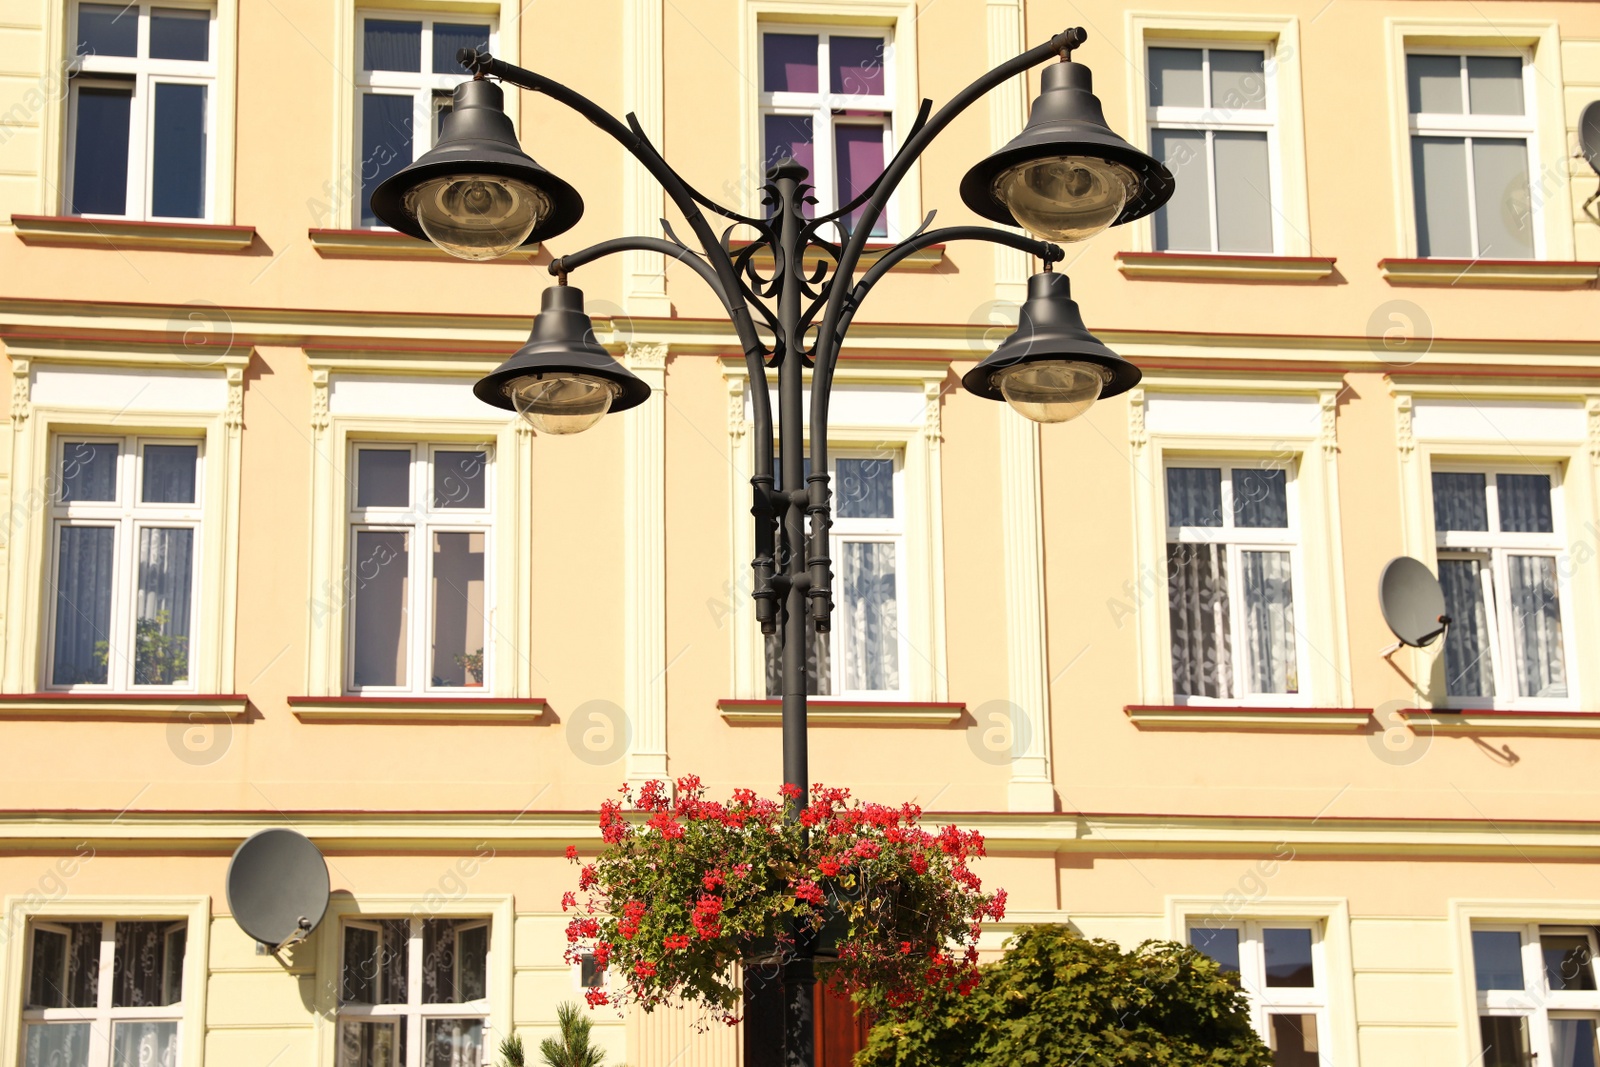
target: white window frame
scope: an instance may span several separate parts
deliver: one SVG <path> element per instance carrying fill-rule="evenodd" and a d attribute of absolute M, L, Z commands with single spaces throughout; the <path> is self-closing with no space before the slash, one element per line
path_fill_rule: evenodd
<path fill-rule="evenodd" d="M 50 691 L 184 693 L 198 692 L 197 646 L 202 625 L 209 623 L 201 618 L 202 568 L 205 557 L 204 537 L 206 441 L 203 437 L 150 434 L 119 436 L 58 430 L 52 435 L 50 479 L 59 487 L 51 496 L 49 531 L 49 590 L 55 587 L 60 555 L 60 530 L 65 526 L 98 526 L 115 528 L 113 578 L 107 683 L 53 684 L 58 597 L 47 592 L 43 614 L 46 655 L 42 671 L 42 688 Z M 133 681 L 133 657 L 136 629 L 133 608 L 137 593 L 137 544 L 141 528 L 193 528 L 188 679 L 171 685 L 136 685 Z M 59 479 L 68 443 L 117 444 L 116 501 L 60 502 Z M 145 446 L 166 444 L 196 446 L 195 502 L 178 504 L 140 503 Z"/>
<path fill-rule="evenodd" d="M 1331 1067 L 1335 1061 L 1332 1055 L 1333 1022 L 1329 1008 L 1329 976 L 1322 922 L 1285 919 L 1219 921 L 1190 916 L 1185 933 L 1185 944 L 1193 944 L 1189 931 L 1202 927 L 1207 930 L 1231 929 L 1239 933 L 1240 984 L 1249 1001 L 1251 1024 L 1264 1043 L 1271 1044 L 1271 1017 L 1277 1015 L 1312 1015 L 1316 1018 L 1319 1065 Z M 1264 932 L 1269 929 L 1310 930 L 1314 985 L 1310 987 L 1270 987 L 1266 984 Z"/>
<path fill-rule="evenodd" d="M 452 24 L 487 22 L 489 26 L 489 47 L 492 54 L 499 55 L 498 17 L 492 15 L 448 10 L 393 10 L 360 8 L 356 13 L 353 45 L 355 74 L 353 99 L 352 188 L 351 216 L 354 227 L 362 227 L 364 118 L 363 98 L 368 94 L 406 96 L 412 98 L 412 161 L 434 147 L 443 94 L 449 94 L 470 75 L 463 69 L 442 74 L 431 72 L 434 24 L 441 22 Z M 421 22 L 420 72 L 365 70 L 364 29 L 366 20 Z M 378 222 L 366 229 L 392 229 Z"/>
<path fill-rule="evenodd" d="M 1409 71 L 1403 68 L 1401 93 L 1405 104 L 1408 134 L 1406 140 L 1407 160 L 1411 159 L 1412 146 L 1416 137 L 1459 137 L 1465 139 L 1466 184 L 1468 207 L 1468 232 L 1474 254 L 1469 259 L 1507 259 L 1477 252 L 1479 246 L 1475 186 L 1470 146 L 1473 138 L 1524 138 L 1528 155 L 1530 226 L 1533 236 L 1533 259 L 1540 260 L 1547 258 L 1543 210 L 1546 197 L 1534 193 L 1539 173 L 1538 104 L 1534 80 L 1534 62 L 1532 49 L 1512 47 L 1433 47 L 1409 44 L 1405 50 L 1406 63 L 1411 55 L 1435 55 L 1459 57 L 1462 114 L 1412 113 L 1409 97 Z M 1469 105 L 1466 57 L 1480 56 L 1520 58 L 1524 110 L 1522 115 L 1476 115 L 1466 112 Z M 1420 251 L 1420 221 L 1413 210 L 1413 246 Z M 1407 191 L 1415 204 L 1417 175 L 1408 162 L 1411 186 Z"/>
<path fill-rule="evenodd" d="M 114 1025 L 119 1022 L 173 1022 L 177 1025 L 179 1062 L 185 1062 L 185 1005 L 181 999 L 170 1004 L 135 1007 L 113 1007 L 115 972 L 115 928 L 119 922 L 137 922 L 142 920 L 123 917 L 110 919 L 35 919 L 28 924 L 22 980 L 25 984 L 31 980 L 35 930 L 45 929 L 71 936 L 65 924 L 99 921 L 101 928 L 98 981 L 95 1007 L 85 1008 L 24 1009 L 21 1014 L 19 1057 L 25 1048 L 28 1024 L 82 1022 L 90 1023 L 90 1039 L 87 1054 L 87 1067 L 107 1067 L 112 1061 L 112 1037 Z M 167 922 L 166 939 L 179 929 L 188 932 L 189 921 L 154 919 L 142 921 Z M 185 955 L 195 947 L 186 940 Z M 185 958 L 184 980 L 190 975 Z M 28 993 L 25 989 L 21 994 L 24 1004 Z"/>
<path fill-rule="evenodd" d="M 1561 564 L 1570 546 L 1564 541 L 1565 517 L 1561 467 L 1550 465 L 1527 466 L 1512 463 L 1435 461 L 1430 468 L 1427 515 L 1432 516 L 1432 473 L 1469 473 L 1485 475 L 1489 531 L 1434 531 L 1437 560 L 1479 559 L 1483 564 L 1485 610 L 1490 620 L 1489 635 L 1496 694 L 1486 698 L 1444 694 L 1450 706 L 1471 709 L 1574 711 L 1579 709 L 1576 625 L 1570 567 Z M 1562 629 L 1562 650 L 1569 694 L 1564 698 L 1521 697 L 1515 663 L 1510 651 L 1515 645 L 1514 621 L 1509 611 L 1500 611 L 1499 595 L 1510 588 L 1507 557 L 1513 555 L 1550 557 L 1556 574 Z M 1551 487 L 1552 533 L 1501 533 L 1495 480 L 1499 474 L 1528 474 L 1548 476 Z M 1444 656 L 1442 643 L 1437 655 Z"/>
<path fill-rule="evenodd" d="M 345 537 L 349 563 L 345 593 L 351 609 L 346 612 L 344 642 L 344 682 L 346 694 L 362 696 L 411 696 L 490 697 L 492 690 L 495 620 L 495 547 L 494 543 L 496 452 L 495 442 L 425 441 L 421 442 L 352 437 L 349 443 L 349 494 Z M 484 536 L 484 658 L 477 686 L 434 686 L 426 670 L 432 643 L 433 609 L 431 536 L 436 533 L 478 533 Z M 395 686 L 357 686 L 355 679 L 356 596 L 361 562 L 356 549 L 358 534 L 375 531 L 401 531 L 408 534 L 408 628 L 405 638 L 406 684 Z M 438 452 L 484 451 L 486 468 L 483 474 L 485 505 L 482 509 L 433 507 L 432 502 L 434 458 Z M 360 474 L 359 453 L 363 449 L 409 452 L 409 507 L 359 507 L 357 501 Z"/>
<path fill-rule="evenodd" d="M 1475 922 L 1470 925 L 1470 932 L 1516 932 L 1521 938 L 1521 959 L 1523 974 L 1523 989 L 1482 991 L 1476 989 L 1475 966 L 1469 966 L 1467 976 L 1477 1003 L 1477 1012 L 1471 1024 L 1470 1042 L 1481 1050 L 1480 1017 L 1487 1016 L 1523 1018 L 1527 1021 L 1529 1049 L 1536 1064 L 1554 1064 L 1551 1022 L 1563 1018 L 1586 1018 L 1594 1021 L 1600 1030 L 1600 968 L 1595 963 L 1600 951 L 1595 927 L 1542 924 Z M 1591 970 L 1595 972 L 1597 991 L 1552 990 L 1549 985 L 1541 949 L 1541 938 L 1545 935 L 1582 936 L 1589 942 Z"/>
<path fill-rule="evenodd" d="M 1171 543 L 1225 545 L 1227 553 L 1230 645 L 1233 657 L 1230 667 L 1234 681 L 1234 694 L 1226 698 L 1176 694 L 1169 664 L 1167 671 L 1175 705 L 1295 707 L 1312 705 L 1309 642 L 1304 623 L 1303 593 L 1308 587 L 1304 577 L 1297 462 L 1290 460 L 1184 454 L 1167 454 L 1161 469 L 1160 497 L 1163 522 L 1167 522 L 1167 471 L 1175 468 L 1221 469 L 1221 508 L 1223 527 L 1175 527 L 1166 524 L 1163 551 Z M 1241 591 L 1238 584 L 1242 576 L 1240 557 L 1243 551 L 1288 551 L 1294 602 L 1297 693 L 1244 693 L 1243 688 L 1246 643 Z M 1237 527 L 1233 523 L 1232 474 L 1234 470 L 1284 470 L 1289 527 L 1285 529 Z M 1170 620 L 1167 653 L 1170 661 Z M 1171 613 L 1164 601 L 1160 610 Z"/>
<path fill-rule="evenodd" d="M 895 29 L 886 27 L 845 24 L 797 23 L 761 20 L 757 30 L 756 81 L 758 92 L 757 145 L 759 169 L 764 178 L 766 167 L 765 118 L 770 115 L 809 117 L 812 121 L 814 171 L 810 177 L 816 201 L 815 216 L 822 217 L 840 209 L 835 156 L 835 126 L 875 126 L 877 119 L 837 116 L 834 111 L 853 110 L 878 112 L 881 118 L 885 167 L 896 150 L 895 125 L 897 74 L 895 66 Z M 769 33 L 818 36 L 818 92 L 766 92 L 764 36 Z M 830 91 L 829 39 L 833 35 L 853 37 L 879 37 L 883 43 L 883 95 L 849 94 Z M 898 192 L 892 195 L 880 218 L 887 234 L 869 239 L 874 242 L 892 242 L 901 238 L 897 224 Z M 831 231 L 842 240 L 842 231 Z"/>
<path fill-rule="evenodd" d="M 1206 136 L 1206 161 L 1209 193 L 1208 210 L 1210 250 L 1155 249 L 1176 254 L 1255 255 L 1285 255 L 1284 188 L 1280 146 L 1279 115 L 1280 110 L 1275 40 L 1258 41 L 1148 37 L 1145 41 L 1145 71 L 1150 71 L 1149 51 L 1156 48 L 1202 50 L 1202 90 L 1208 102 L 1204 107 L 1148 106 L 1146 115 L 1151 145 L 1158 130 L 1202 131 Z M 1264 252 L 1222 251 L 1219 246 L 1214 144 L 1216 132 L 1263 132 L 1267 135 L 1272 248 Z M 1210 54 L 1212 50 L 1263 52 L 1264 109 L 1220 109 L 1211 103 Z M 1154 225 L 1152 221 L 1152 248 L 1154 244 Z"/>
<path fill-rule="evenodd" d="M 215 6 L 184 0 L 144 0 L 129 6 L 138 9 L 137 57 L 85 55 L 73 59 L 82 71 L 70 80 L 66 130 L 63 140 L 64 159 L 62 212 L 72 207 L 79 89 L 86 87 L 132 88 L 129 140 L 126 210 L 124 215 L 81 214 L 74 217 L 189 223 L 213 222 L 217 205 L 218 80 L 219 16 Z M 154 215 L 152 210 L 155 85 L 165 83 L 206 86 L 204 196 L 202 214 L 198 217 Z M 205 62 L 149 58 L 150 14 L 155 7 L 208 12 L 208 58 Z M 67 44 L 69 54 L 76 52 L 79 3 L 75 1 L 69 6 Z"/>
<path fill-rule="evenodd" d="M 333 1029 L 337 1062 L 337 1035 L 344 1020 L 379 1021 L 394 1020 L 406 1033 L 407 1060 L 395 1067 L 424 1067 L 425 1027 L 428 1020 L 437 1018 L 456 1019 L 482 1018 L 485 1052 L 492 1051 L 495 1041 L 491 1022 L 494 975 L 493 917 L 489 916 L 425 916 L 429 918 L 449 918 L 466 924 L 453 931 L 458 941 L 464 929 L 486 929 L 485 996 L 473 1001 L 433 1004 L 423 1002 L 423 973 L 424 961 L 423 916 L 386 916 L 390 918 L 405 918 L 409 923 L 407 946 L 407 1002 L 403 1004 L 345 1004 L 343 1000 L 344 931 L 352 927 L 380 930 L 376 920 L 387 917 L 374 915 L 349 915 L 337 926 L 338 938 L 335 1000 L 338 1006 Z M 459 971 L 459 949 L 455 960 Z"/>

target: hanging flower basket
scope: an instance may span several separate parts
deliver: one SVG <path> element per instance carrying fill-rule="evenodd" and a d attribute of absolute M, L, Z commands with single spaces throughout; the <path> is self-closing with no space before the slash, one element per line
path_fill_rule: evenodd
<path fill-rule="evenodd" d="M 892 807 L 855 801 L 846 790 L 816 786 L 797 824 L 783 820 L 783 802 L 738 789 L 727 803 L 707 800 L 699 778 L 680 778 L 673 798 L 654 781 L 601 806 L 600 827 L 608 850 L 580 870 L 578 891 L 563 895 L 563 910 L 576 913 L 567 927 L 569 961 L 590 953 L 613 975 L 611 991 L 590 990 L 590 1004 L 627 1001 L 649 1010 L 670 1000 L 698 1004 L 730 1023 L 736 1022 L 743 997 L 734 963 L 771 970 L 796 952 L 796 932 L 810 939 L 818 977 L 881 1014 L 902 1012 L 934 988 L 968 992 L 977 984 L 977 943 L 981 921 L 1004 916 L 1005 891 L 985 895 L 967 863 L 984 854 L 981 835 L 949 826 L 935 833 L 922 829 L 916 805 Z"/>

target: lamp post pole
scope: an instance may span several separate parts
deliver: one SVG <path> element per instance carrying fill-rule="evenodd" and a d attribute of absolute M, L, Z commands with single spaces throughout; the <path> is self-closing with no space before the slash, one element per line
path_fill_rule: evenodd
<path fill-rule="evenodd" d="M 1098 342 L 1084 327 L 1064 276 L 1047 273 L 1064 252 L 1047 238 L 1078 240 L 1155 211 L 1173 192 L 1166 167 L 1118 137 L 1106 125 L 1086 67 L 1069 60 L 1088 35 L 1071 28 L 979 77 L 935 113 L 927 100 L 878 180 L 829 215 L 805 218 L 808 170 L 788 159 L 768 170 L 761 215 L 749 216 L 717 204 L 693 189 L 658 153 L 631 114 L 625 123 L 560 82 L 466 48 L 457 57 L 475 78 L 459 86 L 435 147 L 373 190 L 371 207 L 383 222 L 465 259 L 488 259 L 568 230 L 583 214 L 580 194 L 523 153 L 503 109 L 503 92 L 490 78 L 547 96 L 578 112 L 619 143 L 655 177 L 684 218 L 698 248 L 690 248 L 663 220 L 664 238 L 623 236 L 554 259 L 549 268 L 561 284 L 545 289 L 528 344 L 474 387 L 483 401 L 518 412 L 543 434 L 573 433 L 648 399 L 651 390 L 599 345 L 569 273 L 604 256 L 631 250 L 659 252 L 698 273 L 725 308 L 746 360 L 752 408 L 753 597 L 758 625 L 781 647 L 782 762 L 788 820 L 799 821 L 810 787 L 807 740 L 808 642 L 829 632 L 832 608 L 831 505 L 827 426 L 833 372 L 855 311 L 879 279 L 904 258 L 932 244 L 977 239 L 1022 250 L 1043 261 L 1046 273 L 1034 276 L 1016 334 L 963 378 L 964 388 L 1042 422 L 1062 422 L 1139 381 L 1139 371 Z M 980 216 L 1034 233 L 980 226 L 930 228 L 932 215 L 856 277 L 867 239 L 917 157 L 953 119 L 998 85 L 1054 57 L 1026 128 L 1017 138 L 967 172 L 961 198 Z M 748 1067 L 813 1067 L 814 960 L 811 931 L 798 928 L 771 985 L 747 979 Z M 778 419 L 774 421 L 767 372 L 777 371 Z M 710 225 L 706 209 L 733 223 L 721 237 Z M 728 240 L 738 226 L 756 236 L 739 246 Z M 773 260 L 765 275 L 755 257 L 766 250 Z M 807 271 L 808 250 L 825 266 Z"/>

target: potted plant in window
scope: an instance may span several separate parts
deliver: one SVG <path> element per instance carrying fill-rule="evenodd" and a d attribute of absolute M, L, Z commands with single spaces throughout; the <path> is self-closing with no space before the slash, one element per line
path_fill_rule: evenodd
<path fill-rule="evenodd" d="M 458 654 L 454 656 L 455 663 L 465 671 L 467 678 L 465 685 L 470 686 L 481 686 L 483 682 L 483 648 L 480 647 L 475 653 L 465 654 Z"/>
<path fill-rule="evenodd" d="M 167 609 L 161 609 L 152 617 L 141 617 L 136 620 L 134 648 L 134 685 L 171 685 L 187 680 L 187 635 L 166 633 L 171 614 Z M 99 640 L 94 647 L 94 655 L 97 666 L 106 667 L 110 659 L 109 642 Z"/>
<path fill-rule="evenodd" d="M 811 938 L 818 976 L 835 992 L 847 993 L 879 1017 L 903 1014 L 933 989 L 969 993 L 977 981 L 977 941 L 982 920 L 1004 917 L 1005 891 L 984 894 L 968 862 L 984 854 L 982 835 L 949 826 L 935 833 L 921 828 L 919 807 L 860 803 L 845 790 L 816 786 L 797 823 L 783 819 L 783 803 L 740 788 L 728 802 L 709 801 L 698 778 L 679 778 L 675 796 L 653 781 L 602 805 L 599 826 L 608 851 L 581 867 L 578 890 L 563 895 L 563 909 L 575 913 L 567 928 L 569 962 L 589 953 L 613 973 L 612 992 L 589 990 L 588 1003 L 631 1002 L 648 1011 L 670 1000 L 696 1004 L 729 1024 L 737 1022 L 743 995 L 732 965 L 769 969 L 795 951 L 797 936 Z M 568 858 L 579 862 L 576 846 L 567 848 Z"/>

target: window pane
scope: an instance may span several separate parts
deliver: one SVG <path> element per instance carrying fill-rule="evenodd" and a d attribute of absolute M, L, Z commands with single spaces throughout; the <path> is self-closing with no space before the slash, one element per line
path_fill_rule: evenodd
<path fill-rule="evenodd" d="M 486 485 L 487 453 L 481 450 L 471 451 L 440 451 L 433 453 L 433 508 L 483 509 L 486 505 Z"/>
<path fill-rule="evenodd" d="M 1450 695 L 1469 697 L 1492 697 L 1495 691 L 1489 628 L 1483 585 L 1484 576 L 1482 560 L 1477 559 L 1440 559 L 1439 577 L 1445 600 L 1447 614 L 1453 621 L 1446 632 L 1445 645 L 1446 692 Z"/>
<path fill-rule="evenodd" d="M 1474 254 L 1469 230 L 1465 141 L 1462 137 L 1412 137 L 1414 200 L 1417 219 L 1419 255 L 1426 257 L 1469 258 Z"/>
<path fill-rule="evenodd" d="M 1547 475 L 1503 474 L 1496 476 L 1497 508 L 1501 531 L 1506 532 L 1531 533 L 1553 533 L 1553 521 L 1551 497 L 1551 478 Z"/>
<path fill-rule="evenodd" d="M 132 89 L 84 86 L 77 89 L 77 100 L 72 194 L 69 210 L 72 214 L 126 215 L 127 183 Z"/>
<path fill-rule="evenodd" d="M 1596 1067 L 1600 1062 L 1600 1042 L 1597 1038 L 1597 1021 L 1593 1018 L 1560 1018 L 1551 1020 L 1551 1034 L 1552 1058 L 1556 1067 Z"/>
<path fill-rule="evenodd" d="M 196 499 L 196 470 L 199 450 L 197 445 L 152 445 L 143 446 L 143 458 L 141 500 L 145 503 L 193 503 Z"/>
<path fill-rule="evenodd" d="M 1150 105 L 1156 107 L 1204 107 L 1203 53 L 1201 49 L 1151 48 L 1149 52 L 1149 79 Z"/>
<path fill-rule="evenodd" d="M 484 998 L 486 986 L 487 927 L 479 920 L 431 919 L 423 921 L 423 1004 L 466 1003 Z"/>
<path fill-rule="evenodd" d="M 1266 986 L 1278 988 L 1310 988 L 1315 986 L 1312 956 L 1312 931 L 1304 928 L 1268 928 L 1263 931 L 1266 968 Z"/>
<path fill-rule="evenodd" d="M 1233 696 L 1225 547 L 1218 545 L 1169 543 L 1168 548 L 1169 606 L 1174 690 L 1177 695 L 1222 698 Z"/>
<path fill-rule="evenodd" d="M 114 572 L 113 554 L 115 531 L 112 527 L 61 526 L 56 587 L 54 657 L 52 685 L 106 684 L 108 677 L 110 616 Z"/>
<path fill-rule="evenodd" d="M 1478 255 L 1492 258 L 1528 259 L 1534 255 L 1532 207 L 1528 170 L 1528 154 L 1526 140 L 1474 138 L 1472 144 L 1475 207 L 1478 230 Z"/>
<path fill-rule="evenodd" d="M 425 1067 L 463 1067 L 487 1062 L 484 1058 L 484 1023 L 482 1019 L 427 1019 L 426 1026 Z"/>
<path fill-rule="evenodd" d="M 766 33 L 762 36 L 763 58 L 763 92 L 818 92 L 818 39 L 815 35 Z"/>
<path fill-rule="evenodd" d="M 30 1008 L 93 1008 L 97 1002 L 100 964 L 101 923 L 95 922 L 83 923 L 59 924 L 66 932 L 44 929 L 35 929 L 26 1006 Z"/>
<path fill-rule="evenodd" d="M 791 158 L 809 171 L 814 171 L 814 143 L 812 119 L 807 116 L 785 115 L 768 115 L 763 118 L 764 165 L 770 167 L 787 158 Z M 810 205 L 806 205 L 806 215 L 810 218 L 813 210 Z"/>
<path fill-rule="evenodd" d="M 1244 600 L 1248 681 L 1251 693 L 1298 693 L 1298 673 L 1290 553 L 1281 551 L 1246 551 L 1241 554 L 1241 594 Z"/>
<path fill-rule="evenodd" d="M 182 1001 L 184 960 L 187 946 L 187 926 L 180 926 L 175 929 L 169 927 L 165 934 L 166 947 L 164 956 L 163 1003 L 169 1004 L 178 1003 Z"/>
<path fill-rule="evenodd" d="M 1246 109 L 1261 110 L 1266 108 L 1264 64 L 1264 52 L 1256 51 L 1211 49 L 1209 54 L 1211 73 L 1211 107 L 1224 112 Z"/>
<path fill-rule="evenodd" d="M 434 533 L 433 556 L 433 625 L 431 679 L 434 686 L 477 686 L 483 683 L 484 620 L 485 534 L 478 532 Z"/>
<path fill-rule="evenodd" d="M 209 11 L 155 8 L 151 11 L 150 32 L 150 54 L 152 58 L 197 61 L 206 61 L 209 57 L 209 34 L 211 17 Z"/>
<path fill-rule="evenodd" d="M 837 515 L 841 518 L 894 518 L 894 461 L 887 459 L 840 458 L 836 463 L 836 480 L 834 488 Z"/>
<path fill-rule="evenodd" d="M 1436 531 L 1465 531 L 1476 532 L 1489 530 L 1485 474 L 1436 472 L 1432 474 L 1433 503 Z"/>
<path fill-rule="evenodd" d="M 580 965 L 580 984 L 584 989 L 603 988 L 605 984 L 605 974 L 599 966 L 595 955 L 591 952 L 582 954 Z"/>
<path fill-rule="evenodd" d="M 396 1021 L 375 1021 L 340 1019 L 339 1026 L 337 1066 L 342 1067 L 400 1067 L 405 1061 L 404 1025 Z"/>
<path fill-rule="evenodd" d="M 1502 1016 L 1482 1016 L 1480 1020 L 1480 1038 L 1483 1049 L 1481 1059 L 1477 1062 L 1482 1067 L 1532 1067 L 1526 1019 L 1522 1017 Z"/>
<path fill-rule="evenodd" d="M 157 83 L 155 87 L 155 114 L 152 171 L 152 214 L 161 217 L 199 218 L 205 214 L 206 124 L 206 86 L 193 84 Z"/>
<path fill-rule="evenodd" d="M 88 501 L 114 501 L 116 497 L 116 471 L 120 448 L 119 444 L 68 441 L 63 444 L 60 503 L 70 503 Z"/>
<path fill-rule="evenodd" d="M 112 1067 L 178 1067 L 178 1021 L 115 1021 L 112 1032 Z"/>
<path fill-rule="evenodd" d="M 164 956 L 168 943 L 166 933 L 169 922 L 119 922 L 115 923 L 115 946 L 113 970 L 113 1007 L 144 1007 L 168 1004 L 165 961 Z"/>
<path fill-rule="evenodd" d="M 409 450 L 363 448 L 358 450 L 357 493 L 357 507 L 410 507 L 410 470 L 411 454 Z"/>
<path fill-rule="evenodd" d="M 1223 971 L 1238 974 L 1240 970 L 1240 935 L 1237 929 L 1228 928 L 1210 929 L 1192 926 L 1189 930 L 1190 942 L 1192 946 L 1216 962 Z"/>
<path fill-rule="evenodd" d="M 1235 526 L 1250 528 L 1288 528 L 1287 497 L 1287 472 L 1282 469 L 1254 469 L 1245 468 L 1232 470 L 1232 489 Z"/>
<path fill-rule="evenodd" d="M 341 997 L 341 1003 L 376 1004 L 406 1003 L 408 986 L 409 920 L 377 920 L 373 927 L 345 925 Z"/>
<path fill-rule="evenodd" d="M 884 128 L 880 124 L 868 125 L 841 124 L 835 126 L 835 158 L 838 207 L 851 202 L 868 188 L 885 170 Z M 869 236 L 882 237 L 887 235 L 887 221 L 880 213 Z M 849 229 L 853 230 L 858 224 L 865 206 L 846 216 Z"/>
<path fill-rule="evenodd" d="M 1524 111 L 1524 97 L 1522 77 L 1522 60 L 1518 57 L 1466 56 L 1469 107 L 1472 114 L 1509 115 L 1522 115 Z"/>
<path fill-rule="evenodd" d="M 35 929 L 33 933 L 29 973 L 28 993 L 24 1008 L 62 1007 L 65 996 L 65 979 L 68 956 L 69 935 L 55 930 Z"/>
<path fill-rule="evenodd" d="M 829 39 L 830 73 L 829 91 L 835 94 L 880 96 L 885 95 L 883 39 L 876 37 L 855 37 L 831 35 Z"/>
<path fill-rule="evenodd" d="M 362 152 L 360 166 L 362 184 L 361 217 L 363 226 L 381 225 L 370 206 L 371 192 L 378 184 L 410 163 L 413 157 L 412 97 L 408 95 L 365 93 L 362 98 Z"/>
<path fill-rule="evenodd" d="M 1194 468 L 1172 467 L 1166 471 L 1168 527 L 1219 527 L 1223 526 L 1221 494 L 1221 468 Z"/>
<path fill-rule="evenodd" d="M 1320 1063 L 1316 1016 L 1311 1014 L 1275 1014 L 1270 1017 L 1270 1046 L 1272 1051 L 1274 1067 L 1319 1067 Z"/>
<path fill-rule="evenodd" d="M 1514 650 L 1520 696 L 1564 699 L 1568 694 L 1564 664 L 1564 650 L 1555 561 L 1553 557 L 1512 555 L 1507 558 Z"/>
<path fill-rule="evenodd" d="M 408 631 L 409 576 L 409 535 L 407 531 L 377 530 L 357 532 L 352 576 L 354 588 L 354 662 L 353 683 L 355 687 L 406 685 L 406 643 Z"/>
<path fill-rule="evenodd" d="M 841 574 L 843 621 L 841 636 L 843 687 L 847 690 L 899 690 L 896 560 L 895 544 L 848 542 L 843 545 L 843 564 Z"/>
<path fill-rule="evenodd" d="M 489 26 L 485 24 L 460 24 L 436 22 L 433 29 L 432 69 L 436 73 L 463 75 L 466 70 L 456 58 L 458 51 L 463 48 L 470 48 L 481 53 L 487 53 L 489 49 Z"/>
<path fill-rule="evenodd" d="M 485 998 L 487 994 L 487 959 L 489 944 L 489 930 L 486 923 L 457 929 L 457 974 L 458 990 L 462 1001 L 469 1002 Z"/>
<path fill-rule="evenodd" d="M 363 45 L 364 69 L 415 72 L 421 71 L 421 46 L 422 26 L 420 22 L 366 18 L 363 23 Z"/>
<path fill-rule="evenodd" d="M 137 53 L 138 6 L 115 4 L 111 5 L 81 4 L 78 10 L 78 32 L 77 55 L 90 55 L 134 57 Z"/>
<path fill-rule="evenodd" d="M 1471 933 L 1475 976 L 1475 988 L 1480 992 L 1498 990 L 1523 990 L 1525 986 L 1521 959 L 1522 941 L 1521 935 L 1514 931 L 1490 931 L 1476 930 Z"/>
<path fill-rule="evenodd" d="M 190 528 L 146 528 L 139 529 L 138 589 L 135 607 L 136 617 L 134 683 L 141 685 L 170 685 L 187 681 L 190 644 L 194 529 Z"/>
<path fill-rule="evenodd" d="M 1540 946 L 1549 986 L 1552 991 L 1594 991 L 1596 987 L 1591 951 L 1588 938 L 1582 935 L 1557 935 L 1541 933 Z"/>
<path fill-rule="evenodd" d="M 1171 199 L 1155 215 L 1156 248 L 1163 251 L 1212 251 L 1210 219 L 1210 180 L 1207 163 L 1206 135 L 1202 132 L 1158 129 L 1152 131 L 1153 152 L 1173 173 L 1177 184 Z"/>
<path fill-rule="evenodd" d="M 1274 246 L 1267 133 L 1218 131 L 1213 136 L 1215 160 L 1217 203 L 1217 235 L 1219 251 L 1272 253 Z"/>
<path fill-rule="evenodd" d="M 27 1024 L 24 1045 L 23 1067 L 87 1067 L 92 1024 L 85 1022 Z"/>
<path fill-rule="evenodd" d="M 1463 110 L 1460 71 L 1460 58 L 1456 56 L 1408 55 L 1407 60 L 1408 97 L 1410 113 L 1461 114 Z"/>

